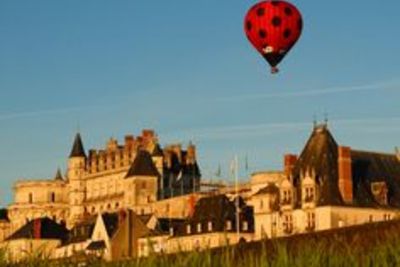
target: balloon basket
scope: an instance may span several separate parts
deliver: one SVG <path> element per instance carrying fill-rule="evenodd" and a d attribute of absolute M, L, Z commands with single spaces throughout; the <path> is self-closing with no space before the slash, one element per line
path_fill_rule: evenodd
<path fill-rule="evenodd" d="M 275 74 L 279 73 L 279 69 L 276 67 L 272 67 L 271 70 L 271 74 Z"/>

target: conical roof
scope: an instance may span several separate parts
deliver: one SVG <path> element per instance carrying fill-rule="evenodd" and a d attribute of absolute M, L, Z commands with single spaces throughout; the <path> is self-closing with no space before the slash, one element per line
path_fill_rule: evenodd
<path fill-rule="evenodd" d="M 137 153 L 136 157 L 131 166 L 126 176 L 126 178 L 134 176 L 155 176 L 159 177 L 160 175 L 155 165 L 154 164 L 151 156 L 150 153 L 144 150 L 139 150 Z"/>
<path fill-rule="evenodd" d="M 72 149 L 70 154 L 70 158 L 77 157 L 86 157 L 85 151 L 84 150 L 83 143 L 81 138 L 80 133 L 77 133 L 75 137 L 75 138 Z"/>
<path fill-rule="evenodd" d="M 54 180 L 63 181 L 63 176 L 62 176 L 60 168 L 58 168 L 56 174 L 54 178 Z"/>
<path fill-rule="evenodd" d="M 320 196 L 318 205 L 332 205 L 343 204 L 342 198 L 338 186 L 338 146 L 335 140 L 331 134 L 326 124 L 315 127 L 294 168 L 292 173 L 294 180 L 294 184 L 298 191 L 298 195 L 301 196 L 301 188 L 300 177 L 309 174 L 314 174 L 316 177 L 316 181 L 320 188 Z M 301 202 L 301 197 L 297 199 Z"/>

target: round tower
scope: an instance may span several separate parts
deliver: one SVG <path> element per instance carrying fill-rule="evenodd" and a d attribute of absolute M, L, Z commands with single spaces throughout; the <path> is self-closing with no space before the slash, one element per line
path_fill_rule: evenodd
<path fill-rule="evenodd" d="M 67 175 L 69 191 L 69 199 L 70 211 L 68 225 L 69 226 L 73 225 L 83 217 L 84 213 L 84 204 L 86 192 L 86 187 L 85 182 L 83 178 L 86 171 L 86 156 L 83 145 L 81 137 L 78 132 L 75 137 L 75 138 L 68 162 L 68 168 Z"/>

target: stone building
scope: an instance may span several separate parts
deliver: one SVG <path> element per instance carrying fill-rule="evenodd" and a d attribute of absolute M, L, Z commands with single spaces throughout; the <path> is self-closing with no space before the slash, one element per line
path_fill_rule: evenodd
<path fill-rule="evenodd" d="M 273 181 L 253 195 L 250 202 L 254 209 L 256 225 L 255 230 L 256 238 L 284 236 L 299 233 L 324 230 L 377 221 L 392 220 L 400 210 L 400 155 L 355 150 L 349 147 L 338 145 L 329 130 L 326 123 L 315 127 L 300 156 L 292 155 L 285 155 L 284 178 Z"/>
<path fill-rule="evenodd" d="M 157 135 L 151 130 L 143 130 L 142 134 L 136 138 L 131 135 L 126 136 L 124 144 L 120 145 L 115 139 L 111 138 L 107 143 L 105 149 L 85 151 L 81 135 L 77 133 L 67 163 L 67 170 L 64 178 L 59 170 L 53 179 L 35 179 L 18 181 L 14 187 L 14 200 L 7 210 L 7 220 L 0 224 L 4 238 L 15 231 L 34 218 L 48 217 L 70 228 L 86 218 L 98 213 L 115 212 L 121 209 L 129 208 L 140 214 L 157 212 L 158 205 L 153 206 L 157 201 L 198 191 L 200 186 L 200 171 L 197 163 L 195 146 L 190 142 L 185 151 L 181 145 L 169 145 L 163 148 L 159 145 Z"/>
<path fill-rule="evenodd" d="M 138 256 L 143 257 L 148 256 L 152 253 L 175 253 L 185 251 L 202 250 L 236 244 L 241 241 L 245 242 L 252 241 L 254 236 L 254 223 L 253 208 L 249 206 L 240 198 L 231 200 L 225 195 L 216 195 L 203 198 L 197 201 L 192 214 L 184 220 L 178 219 L 172 219 L 166 220 L 164 226 L 156 232 L 151 232 L 150 235 L 144 236 L 138 240 L 139 251 Z"/>

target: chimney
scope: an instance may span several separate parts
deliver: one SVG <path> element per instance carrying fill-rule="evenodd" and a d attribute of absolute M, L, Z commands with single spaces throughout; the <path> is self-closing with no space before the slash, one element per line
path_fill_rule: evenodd
<path fill-rule="evenodd" d="M 291 176 L 292 172 L 293 169 L 296 163 L 298 158 L 297 155 L 290 154 L 286 154 L 284 157 L 284 171 L 286 176 L 289 177 Z"/>
<path fill-rule="evenodd" d="M 37 218 L 33 220 L 33 238 L 36 239 L 40 239 L 41 237 L 41 219 L 39 218 Z"/>
<path fill-rule="evenodd" d="M 350 147 L 342 147 L 342 146 L 338 148 L 338 171 L 339 175 L 338 180 L 338 185 L 343 201 L 347 204 L 349 204 L 353 202 L 353 189 L 352 172 L 351 149 Z"/>
<path fill-rule="evenodd" d="M 135 139 L 133 135 L 129 135 L 125 136 L 125 148 L 129 150 L 133 148 L 135 141 Z"/>
<path fill-rule="evenodd" d="M 195 162 L 196 158 L 196 149 L 195 145 L 194 145 L 190 142 L 187 148 L 187 164 L 193 164 Z"/>

